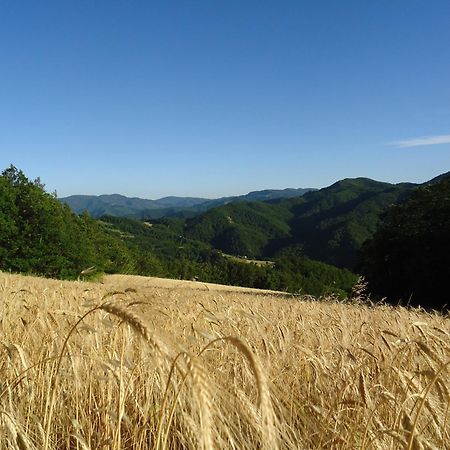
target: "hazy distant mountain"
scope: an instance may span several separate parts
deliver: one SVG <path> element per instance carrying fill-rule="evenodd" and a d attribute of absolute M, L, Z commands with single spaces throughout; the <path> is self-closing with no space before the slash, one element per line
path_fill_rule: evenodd
<path fill-rule="evenodd" d="M 79 214 L 86 210 L 94 217 L 100 217 L 104 215 L 108 215 L 120 217 L 132 217 L 141 218 L 154 211 L 161 212 L 156 216 L 161 216 L 161 213 L 174 208 L 179 209 L 192 208 L 209 200 L 202 198 L 180 197 L 167 197 L 156 200 L 144 199 L 134 197 L 130 198 L 119 194 L 114 194 L 110 195 L 101 195 L 97 196 L 83 195 L 75 195 L 59 199 L 60 201 L 69 205 L 73 211 Z"/>
<path fill-rule="evenodd" d="M 158 207 L 167 208 L 187 208 L 196 206 L 204 203 L 210 200 L 209 199 L 192 197 L 184 197 L 168 196 L 154 201 L 158 204 Z"/>
<path fill-rule="evenodd" d="M 256 201 L 265 201 L 281 199 L 300 197 L 308 192 L 318 190 L 313 188 L 287 188 L 282 190 L 269 190 L 253 191 L 245 195 L 237 196 L 224 197 L 207 201 L 199 206 L 199 209 L 206 211 L 212 208 L 230 203 Z"/>
<path fill-rule="evenodd" d="M 179 197 L 171 196 L 155 200 L 145 199 L 134 197 L 132 198 L 117 194 L 93 196 L 87 195 L 77 195 L 61 198 L 60 201 L 69 205 L 73 211 L 79 214 L 86 210 L 94 217 L 100 217 L 104 215 L 109 215 L 119 217 L 128 217 L 156 219 L 165 216 L 172 216 L 176 215 L 187 216 L 191 216 L 228 203 L 233 202 L 264 201 L 277 199 L 297 197 L 315 189 L 305 188 L 294 189 L 289 188 L 282 190 L 268 190 L 256 191 L 240 196 L 224 197 L 216 199 L 210 199 L 190 197 Z"/>

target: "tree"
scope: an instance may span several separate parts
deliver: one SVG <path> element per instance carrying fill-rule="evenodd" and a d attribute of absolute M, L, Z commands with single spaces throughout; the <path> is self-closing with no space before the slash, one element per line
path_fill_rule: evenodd
<path fill-rule="evenodd" d="M 38 274 L 58 278 L 75 278 L 84 269 L 94 265 L 99 271 L 116 272 L 128 272 L 134 269 L 134 259 L 120 237 L 102 228 L 101 224 L 86 215 L 79 217 L 74 214 L 67 205 L 63 205 L 52 195 L 45 192 L 44 187 L 39 178 L 30 182 L 22 171 L 11 165 L 0 175 L 0 269 Z"/>

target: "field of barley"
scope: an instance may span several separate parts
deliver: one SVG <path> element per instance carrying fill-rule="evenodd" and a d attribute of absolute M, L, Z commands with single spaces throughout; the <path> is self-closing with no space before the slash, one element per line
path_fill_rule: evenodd
<path fill-rule="evenodd" d="M 0 449 L 155 449 L 450 449 L 450 329 L 448 316 L 389 306 L 368 307 L 360 298 L 343 304 L 331 299 L 294 298 L 275 293 L 186 282 L 127 276 L 107 276 L 100 282 L 65 282 L 0 273 Z"/>

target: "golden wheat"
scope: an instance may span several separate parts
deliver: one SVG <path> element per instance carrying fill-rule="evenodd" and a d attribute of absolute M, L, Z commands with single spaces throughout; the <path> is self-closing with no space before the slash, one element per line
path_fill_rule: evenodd
<path fill-rule="evenodd" d="M 102 283 L 66 282 L 0 273 L 0 448 L 11 449 L 211 449 L 393 449 L 450 449 L 450 332 L 448 317 L 420 310 L 366 305 L 357 292 L 350 303 L 340 303 L 333 299 L 294 298 L 270 292 L 132 276 L 107 276 Z"/>

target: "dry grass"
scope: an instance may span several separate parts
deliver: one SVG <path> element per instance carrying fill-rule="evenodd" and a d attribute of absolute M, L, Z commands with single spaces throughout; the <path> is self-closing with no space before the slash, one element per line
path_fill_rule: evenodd
<path fill-rule="evenodd" d="M 448 318 L 419 311 L 385 307 L 369 308 L 360 304 L 339 304 L 331 299 L 320 303 L 307 299 L 300 300 L 208 285 L 137 277 L 113 276 L 105 278 L 104 283 L 63 282 L 0 273 L 0 329 L 1 341 L 0 392 L 0 448 L 11 449 L 277 449 L 450 449 L 450 333 Z"/>

